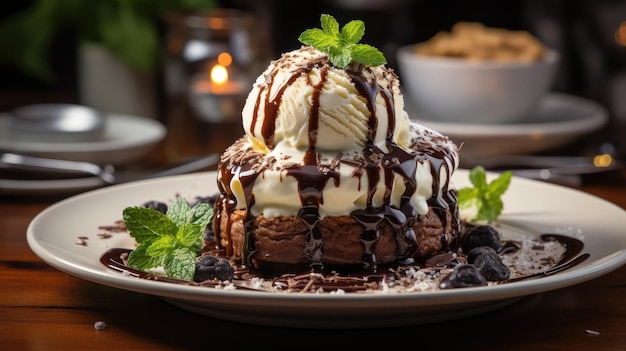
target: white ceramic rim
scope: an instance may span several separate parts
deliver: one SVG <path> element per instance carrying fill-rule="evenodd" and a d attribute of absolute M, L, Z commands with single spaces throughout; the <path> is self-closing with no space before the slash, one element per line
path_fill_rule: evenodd
<path fill-rule="evenodd" d="M 457 69 L 461 70 L 470 68 L 473 69 L 506 69 L 519 68 L 521 69 L 538 64 L 557 64 L 560 60 L 560 53 L 555 49 L 549 47 L 545 47 L 545 54 L 541 60 L 533 61 L 512 60 L 508 61 L 486 60 L 469 60 L 465 58 L 454 57 L 434 56 L 413 53 L 414 49 L 418 44 L 410 44 L 398 48 L 397 53 L 398 61 L 403 61 L 408 65 L 426 65 L 436 67 L 442 67 L 448 69 Z"/>
<path fill-rule="evenodd" d="M 89 142 L 47 142 L 25 141 L 16 140 L 10 136 L 9 116 L 6 114 L 0 114 L 0 137 L 0 150 L 13 152 L 34 153 L 42 154 L 43 153 L 75 153 L 79 151 L 83 153 L 98 152 L 121 151 L 127 149 L 154 143 L 163 139 L 167 132 L 165 126 L 158 121 L 150 118 L 137 116 L 116 114 L 108 114 L 104 134 L 104 140 Z"/>
<path fill-rule="evenodd" d="M 431 121 L 425 118 L 419 118 L 414 120 L 447 135 L 471 137 L 518 136 L 526 136 L 534 134 L 541 134 L 547 137 L 551 135 L 561 135 L 575 133 L 590 133 L 605 125 L 609 118 L 607 109 L 596 102 L 577 96 L 567 94 L 550 92 L 542 100 L 542 104 L 552 104 L 564 110 L 569 109 L 586 112 L 579 118 L 574 118 L 570 115 L 563 113 L 563 120 L 522 122 L 502 123 L 462 123 Z"/>

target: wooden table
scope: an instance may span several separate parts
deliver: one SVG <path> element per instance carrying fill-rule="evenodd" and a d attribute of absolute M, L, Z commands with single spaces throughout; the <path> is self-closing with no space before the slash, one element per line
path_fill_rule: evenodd
<path fill-rule="evenodd" d="M 27 226 L 34 216 L 58 199 L 0 199 L 0 350 L 152 350 L 197 349 L 214 350 L 230 348 L 251 350 L 260 346 L 297 349 L 306 348 L 322 349 L 342 344 L 356 350 L 360 346 L 412 347 L 416 350 L 434 349 L 481 350 L 604 350 L 626 349 L 626 267 L 583 284 L 527 297 L 509 306 L 490 313 L 443 323 L 370 330 L 316 330 L 277 328 L 236 323 L 202 316 L 175 307 L 156 297 L 108 287 L 73 277 L 48 266 L 30 250 L 25 237 Z M 199 128 L 181 128 L 188 120 L 169 120 L 170 135 L 145 162 L 150 163 L 168 163 L 203 153 L 220 150 L 240 134 L 239 124 L 218 127 L 205 125 Z M 581 189 L 626 208 L 626 187 L 623 174 L 587 184 Z M 108 327 L 104 330 L 96 330 L 93 324 L 103 320 Z"/>

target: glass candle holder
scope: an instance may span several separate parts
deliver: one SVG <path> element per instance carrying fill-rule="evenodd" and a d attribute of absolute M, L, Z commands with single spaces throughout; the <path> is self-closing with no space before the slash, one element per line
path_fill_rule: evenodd
<path fill-rule="evenodd" d="M 252 14 L 233 9 L 217 9 L 207 14 L 188 14 L 174 13 L 166 15 L 167 31 L 167 44 L 165 68 L 165 91 L 168 96 L 183 96 L 199 119 L 209 122 L 216 122 L 240 120 L 243 105 L 255 79 L 268 64 L 271 56 L 271 49 L 268 38 L 263 30 L 258 30 L 263 27 Z"/>

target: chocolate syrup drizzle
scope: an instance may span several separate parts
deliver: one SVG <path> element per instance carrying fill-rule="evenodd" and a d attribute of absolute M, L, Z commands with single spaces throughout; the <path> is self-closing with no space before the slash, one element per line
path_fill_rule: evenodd
<path fill-rule="evenodd" d="M 398 278 L 390 273 L 373 273 L 369 270 L 353 271 L 348 274 L 339 275 L 329 272 L 325 274 L 315 273 L 287 274 L 273 278 L 264 276 L 260 273 L 245 269 L 236 271 L 236 275 L 232 283 L 238 289 L 272 291 L 271 287 L 255 288 L 246 284 L 245 280 L 255 277 L 271 279 L 272 287 L 278 290 L 285 290 L 295 292 L 328 292 L 340 289 L 346 292 L 364 292 L 368 290 L 379 290 L 381 285 Z M 581 253 L 584 247 L 583 242 L 575 238 L 558 234 L 541 234 L 540 241 L 556 241 L 565 247 L 565 251 L 559 261 L 547 270 L 537 273 L 520 276 L 498 283 L 503 284 L 546 277 L 574 267 L 588 259 L 591 255 L 587 253 Z M 121 248 L 112 248 L 105 252 L 100 259 L 101 264 L 113 270 L 139 278 L 183 285 L 189 285 L 211 287 L 217 287 L 224 284 L 216 280 L 208 280 L 199 282 L 170 278 L 132 268 L 127 266 L 124 258 L 133 250 Z M 455 265 L 454 255 L 441 254 L 439 259 L 435 256 L 432 264 L 424 267 L 418 266 L 418 269 L 427 268 L 441 269 L 449 264 Z M 504 244 L 508 249 L 499 254 L 504 255 L 514 254 L 518 247 L 514 242 L 507 242 Z M 412 267 L 412 265 L 399 265 L 393 269 L 402 275 L 403 270 Z M 442 281 L 449 277 L 445 276 Z"/>
<path fill-rule="evenodd" d="M 377 260 L 373 251 L 380 236 L 381 222 L 386 221 L 394 230 L 396 242 L 396 256 L 398 260 L 412 258 L 419 249 L 414 227 L 419 215 L 410 200 L 418 187 L 414 177 L 418 163 L 429 162 L 432 178 L 432 198 L 428 200 L 428 204 L 440 218 L 444 228 L 449 224 L 452 232 L 441 234 L 442 248 L 447 249 L 459 231 L 460 224 L 456 202 L 456 190 L 449 188 L 449 178 L 456 166 L 451 151 L 444 148 L 424 150 L 422 143 L 417 147 L 418 140 L 412 153 L 401 148 L 393 141 L 396 119 L 393 92 L 380 86 L 374 77 L 369 83 L 364 74 L 369 67 L 355 66 L 347 71 L 358 92 L 365 98 L 370 115 L 368 137 L 364 151 L 364 160 L 347 159 L 339 153 L 336 168 L 320 165 L 320 157 L 316 150 L 319 121 L 320 94 L 326 81 L 330 64 L 326 56 L 293 70 L 290 77 L 271 95 L 274 78 L 283 67 L 277 65 L 269 74 L 256 99 L 250 130 L 254 131 L 258 121 L 259 111 L 263 111 L 262 137 L 268 148 L 273 150 L 275 126 L 277 115 L 285 90 L 298 79 L 302 77 L 314 88 L 309 118 L 308 138 L 309 142 L 302 164 L 295 164 L 286 170 L 286 175 L 296 178 L 302 207 L 297 216 L 308 226 L 307 243 L 304 254 L 312 266 L 323 266 L 324 242 L 317 225 L 320 219 L 319 206 L 324 203 L 323 190 L 329 181 L 333 181 L 336 187 L 340 186 L 339 166 L 343 163 L 358 166 L 353 176 L 367 178 L 368 190 L 367 204 L 365 209 L 353 211 L 350 215 L 365 228 L 361 238 L 364 251 L 362 266 L 376 268 Z M 220 167 L 220 177 L 222 181 L 217 183 L 221 194 L 216 204 L 217 219 L 214 223 L 220 223 L 222 210 L 226 209 L 228 213 L 234 211 L 237 201 L 230 189 L 226 189 L 234 177 L 239 177 L 244 190 L 247 211 L 244 219 L 245 237 L 242 252 L 238 254 L 246 265 L 250 265 L 255 251 L 254 238 L 252 232 L 255 218 L 250 210 L 255 203 L 253 192 L 254 181 L 263 171 L 249 161 Z M 388 118 L 385 144 L 386 152 L 376 145 L 374 141 L 379 129 L 376 105 L 377 95 L 384 99 Z M 391 205 L 392 188 L 395 177 L 401 177 L 406 187 L 398 207 Z M 381 181 L 385 183 L 384 205 L 379 207 L 373 206 L 373 198 L 377 185 Z M 320 69 L 320 81 L 313 85 L 309 73 L 316 68 Z M 448 174 L 440 191 L 440 171 Z M 221 237 L 219 225 L 214 228 L 217 237 Z M 227 255 L 233 254 L 232 247 L 226 247 Z M 453 213 L 450 224 L 447 215 L 448 211 Z M 379 169 L 384 171 L 380 180 Z M 389 70 L 386 74 L 396 74 Z"/>

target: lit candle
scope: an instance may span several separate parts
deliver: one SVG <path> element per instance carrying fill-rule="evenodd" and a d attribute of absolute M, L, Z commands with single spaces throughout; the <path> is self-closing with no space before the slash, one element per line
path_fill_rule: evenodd
<path fill-rule="evenodd" d="M 232 62 L 232 57 L 227 53 L 223 52 L 218 57 L 217 62 L 211 68 L 208 74 L 204 73 L 193 83 L 192 92 L 192 102 L 195 106 L 200 116 L 207 120 L 214 122 L 233 119 L 239 116 L 245 102 L 245 92 L 243 83 L 232 79 L 229 75 L 229 67 Z"/>
<path fill-rule="evenodd" d="M 220 95 L 229 94 L 240 94 L 242 91 L 242 86 L 237 82 L 229 80 L 227 68 L 217 63 L 211 70 L 209 77 L 209 79 L 200 79 L 196 81 L 194 90 L 200 93 L 211 93 Z"/>

